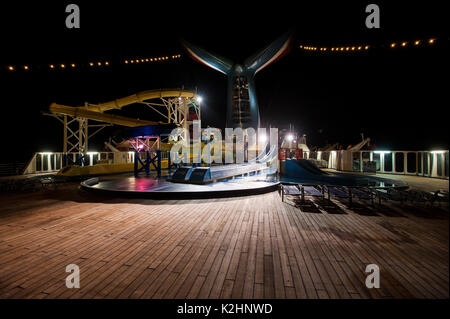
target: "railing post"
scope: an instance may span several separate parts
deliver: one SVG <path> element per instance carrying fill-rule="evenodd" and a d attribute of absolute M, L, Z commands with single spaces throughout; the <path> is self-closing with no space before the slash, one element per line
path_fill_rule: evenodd
<path fill-rule="evenodd" d="M 418 175 L 418 170 L 419 172 L 418 167 L 418 160 L 419 152 L 416 152 L 415 163 L 415 174 Z"/>
<path fill-rule="evenodd" d="M 360 172 L 363 172 L 363 157 L 362 153 L 364 152 L 360 151 L 359 150 L 359 154 L 360 160 L 359 159 Z"/>
<path fill-rule="evenodd" d="M 396 174 L 394 173 L 396 173 L 396 168 L 395 164 L 396 160 L 395 161 L 396 157 L 396 153 L 398 152 L 392 152 L 392 173 Z"/>
<path fill-rule="evenodd" d="M 404 162 L 404 168 L 403 172 L 406 176 L 408 173 L 408 163 L 407 159 L 408 155 L 409 152 L 403 152 Z"/>

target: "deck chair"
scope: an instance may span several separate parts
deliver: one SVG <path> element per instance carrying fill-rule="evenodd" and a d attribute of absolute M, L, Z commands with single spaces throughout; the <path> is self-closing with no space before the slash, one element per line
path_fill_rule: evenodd
<path fill-rule="evenodd" d="M 332 196 L 339 199 L 348 199 L 348 203 L 350 207 L 352 204 L 352 195 L 351 191 L 346 192 L 346 191 L 343 190 L 336 186 L 324 186 L 324 191 L 327 192 L 328 196 L 328 200 L 330 200 L 331 196 Z"/>
<path fill-rule="evenodd" d="M 297 196 L 301 195 L 301 193 L 299 189 L 298 189 L 296 185 L 285 185 L 281 184 L 281 192 L 282 202 L 284 202 L 284 196 L 286 195 L 290 195 Z"/>
<path fill-rule="evenodd" d="M 56 189 L 56 179 L 54 177 L 50 176 L 48 177 L 44 177 L 39 180 L 43 189 L 50 189 L 50 187 L 54 187 L 52 188 Z"/>
<path fill-rule="evenodd" d="M 436 202 L 440 205 L 440 202 L 448 202 L 449 199 L 447 191 L 437 190 L 436 191 L 430 192 L 425 195 L 426 200 L 432 205 Z"/>
<path fill-rule="evenodd" d="M 348 190 L 349 196 L 350 197 L 354 196 L 361 200 L 370 200 L 373 207 L 374 201 L 374 197 L 372 193 L 372 192 L 365 191 L 365 188 L 347 187 L 345 188 Z"/>
<path fill-rule="evenodd" d="M 305 185 L 299 184 L 298 187 L 299 188 L 301 193 L 301 198 L 303 202 L 305 196 L 317 197 L 321 197 L 323 201 L 324 197 L 324 194 L 316 188 L 313 186 L 309 185 Z"/>

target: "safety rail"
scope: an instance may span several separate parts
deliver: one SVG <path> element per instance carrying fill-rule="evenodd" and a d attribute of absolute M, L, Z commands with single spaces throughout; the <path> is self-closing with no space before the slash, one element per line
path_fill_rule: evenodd
<path fill-rule="evenodd" d="M 59 171 L 62 168 L 70 165 L 91 166 L 98 164 L 117 164 L 134 163 L 135 152 L 130 151 L 128 152 L 89 152 L 84 155 L 80 153 L 47 152 L 36 152 L 32 157 L 21 174 L 51 173 Z M 168 152 L 161 152 L 162 161 L 163 160 L 168 158 Z"/>
<path fill-rule="evenodd" d="M 303 157 L 307 159 L 322 160 L 328 162 L 328 168 L 340 171 L 366 172 L 369 162 L 374 163 L 374 173 L 409 175 L 449 179 L 449 150 L 431 151 L 388 151 L 366 150 L 355 151 L 345 150 L 334 150 L 332 151 L 307 151 L 303 153 Z"/>

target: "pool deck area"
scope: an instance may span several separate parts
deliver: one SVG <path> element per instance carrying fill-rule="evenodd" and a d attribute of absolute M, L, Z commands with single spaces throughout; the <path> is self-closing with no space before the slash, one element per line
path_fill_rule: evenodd
<path fill-rule="evenodd" d="M 374 298 L 449 298 L 449 232 L 448 203 L 430 206 L 383 202 L 381 206 L 357 201 L 349 208 L 342 202 L 332 199 L 333 205 L 325 207 L 317 200 L 312 199 L 305 205 L 288 196 L 283 203 L 278 192 L 242 197 L 210 199 L 170 200 L 133 199 L 99 195 L 79 190 L 78 183 L 63 183 L 52 189 L 26 193 L 0 193 L 0 298 L 264 298 L 310 298 L 315 299 L 342 298 L 349 299 Z M 400 175 L 413 187 L 431 190 L 448 188 L 449 181 Z M 365 284 L 368 264 L 377 264 L 380 270 L 380 289 L 368 289 Z M 80 288 L 68 289 L 65 284 L 68 264 L 77 264 L 80 270 Z"/>

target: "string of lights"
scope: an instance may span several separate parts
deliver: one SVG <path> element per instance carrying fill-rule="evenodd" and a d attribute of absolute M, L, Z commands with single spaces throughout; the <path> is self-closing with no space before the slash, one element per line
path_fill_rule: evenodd
<path fill-rule="evenodd" d="M 67 69 L 73 69 L 86 66 L 93 67 L 107 67 L 111 65 L 111 61 L 90 61 L 90 62 L 78 64 L 74 63 L 68 63 L 50 64 L 46 67 L 31 65 L 8 65 L 5 70 L 12 71 L 29 71 L 37 69 L 49 69 L 51 70 L 58 69 L 62 70 Z M 333 46 L 319 46 L 300 44 L 299 48 L 306 51 L 318 51 L 323 53 L 325 52 L 329 53 L 353 51 L 366 51 L 377 47 L 376 45 L 361 44 L 357 45 Z M 430 38 L 424 40 L 402 41 L 391 42 L 387 45 L 385 44 L 378 47 L 386 47 L 392 49 L 414 47 L 422 47 L 426 45 L 432 45 L 437 42 L 437 38 Z M 118 63 L 129 65 L 132 64 L 137 64 L 157 62 L 177 59 L 181 58 L 181 54 L 176 54 L 178 55 L 153 57 L 125 59 Z"/>
<path fill-rule="evenodd" d="M 5 70 L 12 71 L 30 71 L 39 69 L 40 70 L 44 69 L 53 70 L 75 69 L 81 67 L 87 67 L 91 68 L 106 67 L 110 66 L 113 62 L 104 60 L 102 61 L 90 61 L 86 63 L 62 63 L 48 64 L 47 66 L 39 65 L 8 65 Z M 179 59 L 181 56 L 181 54 L 176 54 L 178 55 L 153 57 L 126 59 L 121 60 L 118 64 L 124 64 L 126 65 L 133 64 L 157 62 L 171 60 Z"/>
<path fill-rule="evenodd" d="M 334 52 L 359 51 L 366 51 L 370 49 L 378 47 L 378 46 L 374 45 L 362 44 L 356 45 L 334 46 L 323 46 L 305 45 L 301 44 L 303 45 L 299 45 L 299 48 L 306 51 Z M 393 42 L 388 45 L 381 45 L 380 47 L 387 47 L 392 49 L 396 48 L 419 47 L 427 45 L 432 45 L 437 42 L 437 38 L 432 38 L 424 40 L 405 41 L 401 41 Z"/>

